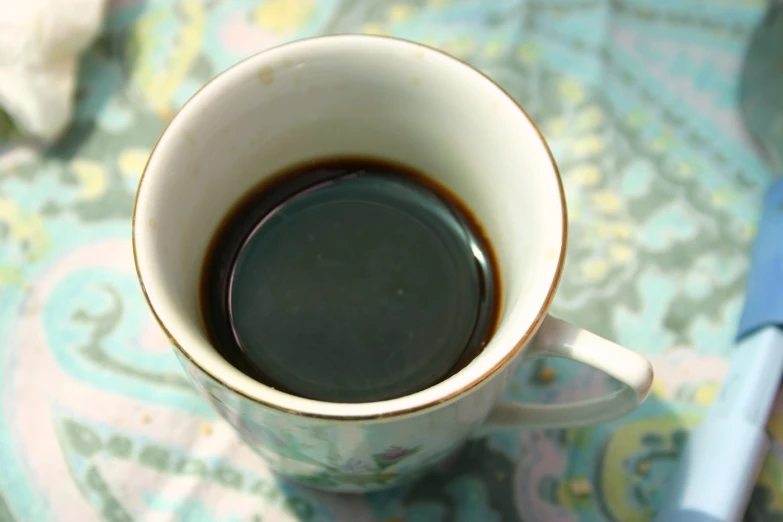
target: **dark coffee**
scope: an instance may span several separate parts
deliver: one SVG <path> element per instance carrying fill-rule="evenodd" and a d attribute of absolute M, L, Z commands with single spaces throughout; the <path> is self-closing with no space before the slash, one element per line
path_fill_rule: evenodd
<path fill-rule="evenodd" d="M 254 379 L 288 393 L 317 400 L 339 402 L 369 402 L 399 397 L 427 388 L 457 372 L 479 354 L 492 335 L 498 317 L 500 291 L 495 259 L 488 242 L 466 208 L 448 192 L 418 173 L 402 166 L 364 158 L 344 158 L 311 162 L 289 169 L 254 189 L 229 212 L 214 237 L 205 259 L 201 284 L 201 318 L 214 345 L 226 360 Z"/>

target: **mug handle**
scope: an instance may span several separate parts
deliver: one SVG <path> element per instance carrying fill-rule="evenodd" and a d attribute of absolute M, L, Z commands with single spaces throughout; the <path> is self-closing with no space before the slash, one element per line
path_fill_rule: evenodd
<path fill-rule="evenodd" d="M 606 422 L 620 418 L 637 408 L 647 397 L 653 383 L 653 371 L 650 362 L 643 356 L 563 320 L 547 315 L 526 350 L 525 361 L 546 357 L 562 357 L 586 364 L 604 372 L 618 380 L 624 386 L 620 389 L 600 397 L 563 404 L 543 405 L 503 402 L 494 407 L 481 430 L 483 434 L 506 429 L 533 428 L 565 428 L 578 427 Z"/>

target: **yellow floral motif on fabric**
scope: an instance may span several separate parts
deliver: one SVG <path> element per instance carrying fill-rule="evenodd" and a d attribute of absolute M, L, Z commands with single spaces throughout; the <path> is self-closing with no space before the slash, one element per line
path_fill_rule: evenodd
<path fill-rule="evenodd" d="M 24 282 L 24 278 L 20 268 L 18 266 L 8 265 L 0 265 L 0 285 L 9 285 L 17 287 L 21 286 Z M 1 291 L 0 296 L 2 296 Z"/>
<path fill-rule="evenodd" d="M 767 426 L 767 430 L 771 438 L 779 445 L 783 445 L 783 415 L 778 414 L 771 417 L 769 422 Z"/>
<path fill-rule="evenodd" d="M 543 127 L 546 131 L 546 135 L 549 139 L 563 137 L 568 129 L 566 119 L 561 116 L 557 116 L 559 117 L 554 117 L 545 122 Z"/>
<path fill-rule="evenodd" d="M 705 407 L 705 408 L 712 404 L 716 397 L 720 389 L 720 383 L 716 382 L 706 382 L 699 386 L 694 393 L 693 400 L 696 405 Z"/>
<path fill-rule="evenodd" d="M 387 9 L 387 17 L 390 22 L 403 22 L 413 17 L 416 13 L 416 8 L 410 4 L 404 3 L 399 3 L 393 4 Z"/>
<path fill-rule="evenodd" d="M 133 149 L 125 149 L 119 154 L 117 162 L 120 171 L 123 176 L 130 179 L 139 178 L 146 164 L 149 154 L 149 150 L 135 148 Z"/>
<path fill-rule="evenodd" d="M 264 29 L 271 31 L 280 35 L 287 35 L 297 30 L 307 22 L 314 12 L 316 5 L 315 0 L 267 0 L 259 5 L 255 12 L 253 17 L 256 24 Z"/>
<path fill-rule="evenodd" d="M 476 41 L 469 39 L 457 39 L 444 42 L 441 47 L 444 51 L 458 57 L 463 57 L 474 51 L 476 47 Z"/>
<path fill-rule="evenodd" d="M 773 511 L 783 511 L 783 495 L 780 494 L 780 485 L 783 484 L 783 462 L 771 451 L 765 459 L 757 481 L 757 485 L 766 487 L 773 493 L 769 507 Z M 783 438 L 772 436 L 779 443 L 783 442 Z M 776 418 L 780 421 L 781 417 L 779 414 Z"/>
<path fill-rule="evenodd" d="M 598 135 L 589 135 L 574 141 L 572 148 L 572 153 L 578 156 L 598 153 L 604 150 L 605 143 L 602 137 Z"/>
<path fill-rule="evenodd" d="M 648 115 L 641 111 L 637 110 L 631 112 L 626 116 L 625 120 L 627 124 L 633 127 L 640 127 L 646 123 L 649 119 Z"/>
<path fill-rule="evenodd" d="M 635 504 L 633 496 L 628 494 L 629 485 L 634 480 L 638 480 L 651 470 L 648 469 L 637 469 L 629 470 L 627 464 L 631 459 L 640 457 L 651 450 L 644 445 L 644 438 L 651 436 L 656 436 L 667 442 L 668 446 L 657 451 L 675 451 L 671 444 L 671 434 L 681 430 L 689 430 L 699 422 L 699 416 L 692 413 L 673 414 L 665 416 L 643 419 L 621 425 L 612 437 L 605 451 L 600 474 L 601 481 L 600 488 L 605 496 L 603 500 L 613 519 L 625 522 L 649 522 L 654 506 L 649 506 L 647 512 Z M 656 491 L 645 491 L 652 495 L 657 495 Z M 650 485 L 648 489 L 656 486 Z"/>
<path fill-rule="evenodd" d="M 167 55 L 167 67 L 161 68 L 156 66 L 152 56 L 159 51 L 160 41 L 155 35 L 158 27 L 165 22 L 167 13 L 163 11 L 151 11 L 142 17 L 133 27 L 132 40 L 136 49 L 135 63 L 140 64 L 134 72 L 133 79 L 144 96 L 162 120 L 168 120 L 173 116 L 172 101 L 174 95 L 201 52 L 201 47 L 206 23 L 204 9 L 198 0 L 184 0 L 176 6 L 182 19 L 180 30 L 174 39 L 176 43 Z"/>
<path fill-rule="evenodd" d="M 579 113 L 576 119 L 577 128 L 584 130 L 592 129 L 603 123 L 605 118 L 603 111 L 597 105 L 591 105 Z"/>
<path fill-rule="evenodd" d="M 81 198 L 85 200 L 94 200 L 100 198 L 106 191 L 108 182 L 106 169 L 100 162 L 84 159 L 74 159 L 71 164 L 71 169 L 79 181 Z"/>
<path fill-rule="evenodd" d="M 483 53 L 487 58 L 496 58 L 500 55 L 503 50 L 503 43 L 499 41 L 491 41 L 484 46 Z"/>
<path fill-rule="evenodd" d="M 598 281 L 605 278 L 609 270 L 609 265 L 606 261 L 599 259 L 588 259 L 581 263 L 581 273 L 587 280 L 594 281 Z"/>
<path fill-rule="evenodd" d="M 534 43 L 522 43 L 517 49 L 517 57 L 519 61 L 523 63 L 529 65 L 538 62 L 540 55 L 540 51 L 538 46 Z"/>
<path fill-rule="evenodd" d="M 633 250 L 628 245 L 620 244 L 612 244 L 609 250 L 610 256 L 613 261 L 620 264 L 624 264 L 631 260 L 633 256 Z"/>
<path fill-rule="evenodd" d="M 603 212 L 609 214 L 615 214 L 624 209 L 623 199 L 615 192 L 607 190 L 603 190 L 592 194 L 590 199 L 594 207 Z"/>
<path fill-rule="evenodd" d="M 757 231 L 757 227 L 755 223 L 749 223 L 742 226 L 741 231 L 742 237 L 748 240 L 753 239 L 756 235 Z"/>
<path fill-rule="evenodd" d="M 577 81 L 573 79 L 565 79 L 560 82 L 559 87 L 559 93 L 563 98 L 565 100 L 574 104 L 578 104 L 584 101 L 585 97 L 585 91 L 582 85 Z"/>
<path fill-rule="evenodd" d="M 732 201 L 733 195 L 733 191 L 727 189 L 723 189 L 711 193 L 711 203 L 717 207 L 724 207 Z"/>
<path fill-rule="evenodd" d="M 12 243 L 25 246 L 26 261 L 33 262 L 39 260 L 48 250 L 50 239 L 40 214 L 29 212 L 19 207 L 15 200 L 3 197 L 0 201 L 0 223 L 4 223 L 7 228 L 8 237 Z M 6 275 L 13 276 L 13 270 L 5 269 Z"/>
<path fill-rule="evenodd" d="M 597 185 L 602 179 L 601 171 L 594 164 L 584 164 L 576 167 L 570 170 L 566 175 L 568 182 L 578 184 L 587 187 L 592 187 Z"/>
<path fill-rule="evenodd" d="M 384 25 L 377 23 L 368 23 L 362 28 L 362 33 L 366 34 L 371 35 L 385 36 L 390 34 L 390 32 Z"/>
<path fill-rule="evenodd" d="M 689 177 L 693 172 L 693 168 L 691 164 L 686 162 L 682 162 L 677 165 L 677 171 L 681 176 L 685 177 Z"/>

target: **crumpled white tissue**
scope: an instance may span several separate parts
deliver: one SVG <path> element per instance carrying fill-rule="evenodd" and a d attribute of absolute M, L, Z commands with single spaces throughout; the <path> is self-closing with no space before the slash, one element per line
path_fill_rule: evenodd
<path fill-rule="evenodd" d="M 47 142 L 57 139 L 68 125 L 73 113 L 80 55 L 100 32 L 105 0 L 0 0 L 0 105 L 13 120 L 18 129 L 25 134 Z"/>

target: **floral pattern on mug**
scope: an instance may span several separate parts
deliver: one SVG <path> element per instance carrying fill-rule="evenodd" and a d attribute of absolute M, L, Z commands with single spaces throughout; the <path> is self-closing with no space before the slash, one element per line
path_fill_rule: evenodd
<path fill-rule="evenodd" d="M 385 469 L 416 453 L 419 448 L 405 448 L 394 446 L 382 453 L 373 455 L 373 459 L 379 468 Z"/>
<path fill-rule="evenodd" d="M 374 454 L 371 461 L 360 460 L 352 457 L 336 467 L 324 466 L 321 473 L 316 475 L 296 476 L 292 479 L 308 485 L 321 487 L 347 483 L 358 486 L 381 486 L 390 485 L 402 477 L 407 476 L 407 469 L 404 474 L 399 471 L 389 469 L 408 457 L 414 455 L 419 451 L 419 447 L 405 448 L 394 445 L 382 453 Z"/>
<path fill-rule="evenodd" d="M 454 453 L 481 424 L 498 394 L 502 380 L 477 390 L 471 403 L 456 403 L 426 415 L 417 415 L 385 422 L 344 423 L 321 420 L 273 410 L 250 400 L 213 380 L 179 351 L 175 350 L 178 358 L 210 404 L 269 465 L 274 471 L 298 483 L 315 488 L 344 492 L 361 492 L 397 486 L 421 476 Z"/>

